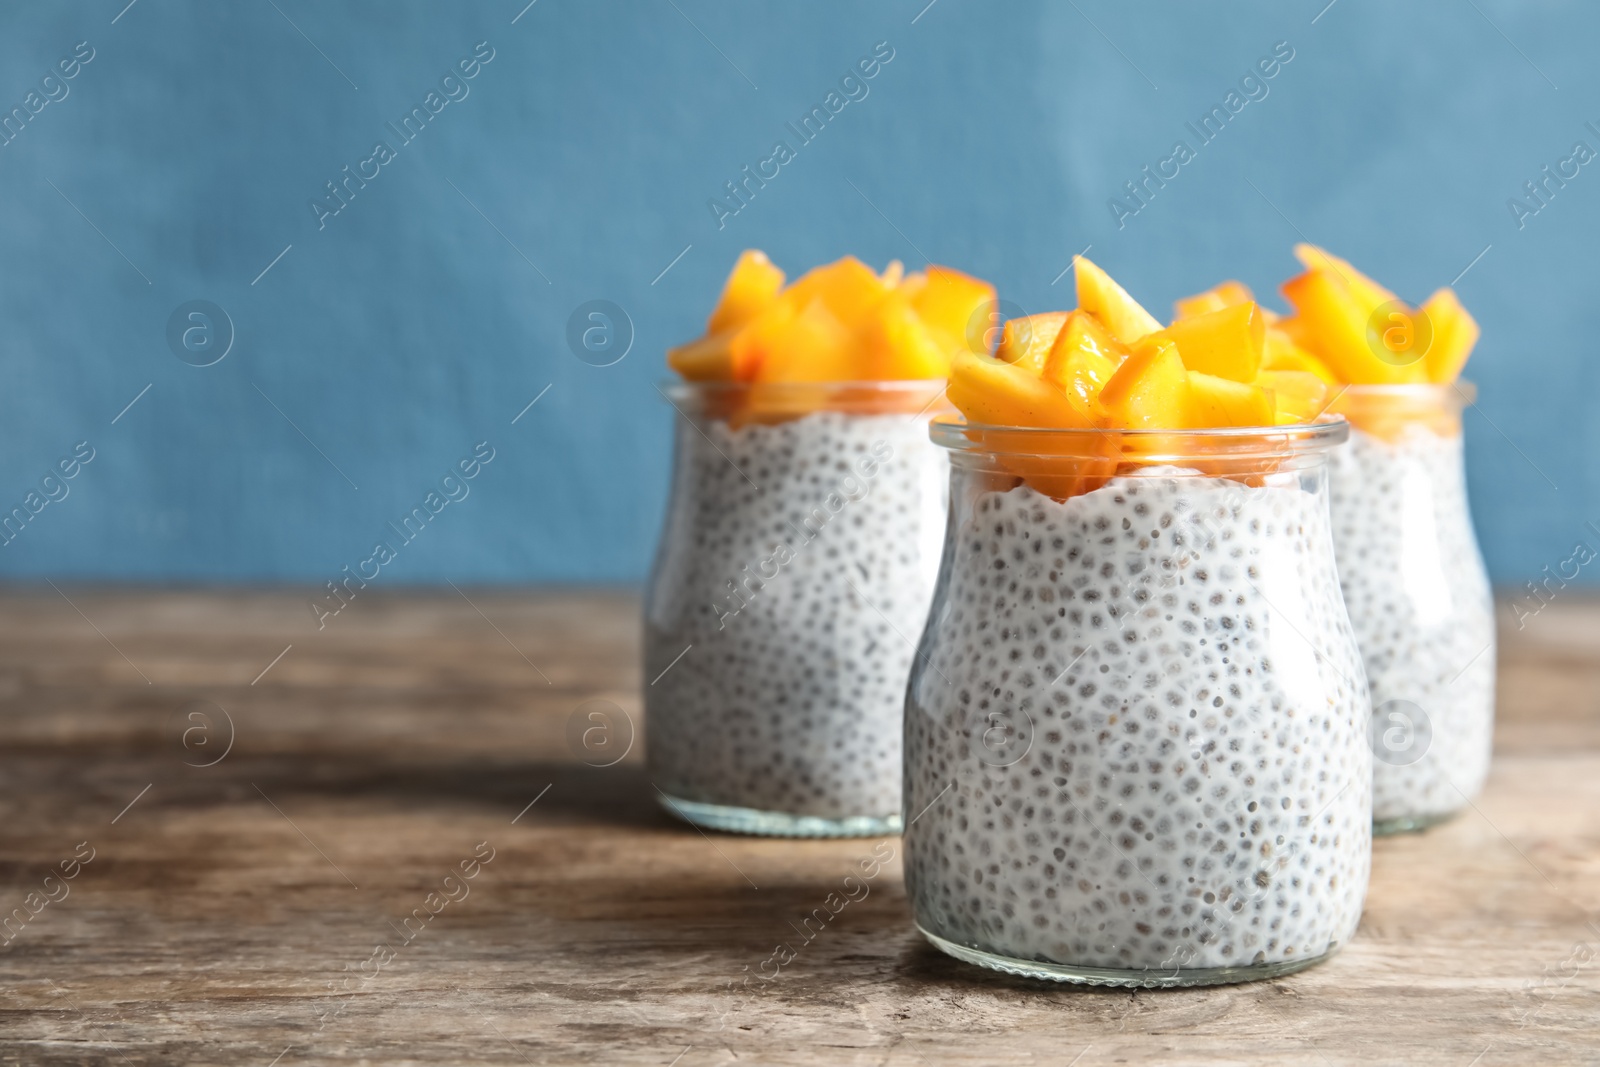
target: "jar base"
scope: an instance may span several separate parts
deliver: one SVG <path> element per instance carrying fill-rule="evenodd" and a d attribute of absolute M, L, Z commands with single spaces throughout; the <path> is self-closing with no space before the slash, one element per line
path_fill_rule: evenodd
<path fill-rule="evenodd" d="M 1450 812 L 1398 817 L 1374 820 L 1372 831 L 1374 837 L 1395 835 L 1407 833 L 1418 833 L 1453 819 L 1460 814 L 1461 808 Z"/>
<path fill-rule="evenodd" d="M 899 835 L 903 826 L 899 813 L 885 816 L 852 816 L 836 819 L 685 800 L 671 796 L 658 790 L 659 801 L 670 813 L 693 825 L 726 832 L 763 836 L 810 838 L 837 838 Z"/>
<path fill-rule="evenodd" d="M 1072 966 L 1008 957 L 956 944 L 930 932 L 918 923 L 917 928 L 930 943 L 952 957 L 989 969 L 1023 977 L 1080 985 L 1131 988 L 1176 988 L 1234 984 L 1283 976 L 1311 967 L 1333 956 L 1340 946 L 1335 945 L 1319 955 L 1297 960 L 1217 968 L 1125 969 Z"/>

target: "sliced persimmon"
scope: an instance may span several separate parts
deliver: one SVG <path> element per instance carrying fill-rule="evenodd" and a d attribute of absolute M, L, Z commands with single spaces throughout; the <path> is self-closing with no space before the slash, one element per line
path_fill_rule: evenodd
<path fill-rule="evenodd" d="M 1282 369 L 1278 370 L 1264 370 L 1257 380 L 1256 384 L 1271 392 L 1277 424 L 1312 422 L 1325 411 L 1329 403 L 1330 385 L 1315 374 L 1305 370 Z"/>
<path fill-rule="evenodd" d="M 1367 316 L 1384 304 L 1398 301 L 1396 295 L 1356 268 L 1350 262 L 1308 243 L 1299 243 L 1294 246 L 1294 253 L 1308 270 L 1327 270 L 1339 277 Z"/>
<path fill-rule="evenodd" d="M 860 378 L 875 380 L 945 379 L 949 374 L 953 352 L 950 342 L 936 335 L 913 309 L 907 295 L 897 291 L 889 295 L 867 319 L 861 331 L 863 362 Z"/>
<path fill-rule="evenodd" d="M 1313 374 L 1326 383 L 1337 383 L 1337 378 L 1325 363 L 1305 350 L 1293 340 L 1290 333 L 1274 324 L 1269 324 L 1262 362 L 1262 370 L 1282 370 L 1305 371 Z M 1284 319 L 1279 322 L 1287 322 L 1292 320 Z"/>
<path fill-rule="evenodd" d="M 752 380 L 759 382 L 817 382 L 848 381 L 860 376 L 857 347 L 849 330 L 828 307 L 824 300 L 818 297 L 777 328 L 761 337 L 761 347 Z"/>
<path fill-rule="evenodd" d="M 1189 414 L 1188 427 L 1195 428 L 1270 426 L 1274 424 L 1273 396 L 1260 386 L 1198 371 L 1191 370 L 1188 374 Z"/>
<path fill-rule="evenodd" d="M 744 324 L 773 303 L 782 289 L 785 279 L 785 273 L 772 263 L 762 251 L 751 249 L 741 253 L 725 284 L 719 299 L 708 320 L 706 332 L 708 336 L 724 332 Z"/>
<path fill-rule="evenodd" d="M 947 394 L 950 401 L 970 422 L 990 425 L 1037 428 L 1071 428 L 1091 425 L 1062 391 L 1022 366 L 1006 363 L 990 356 L 958 351 L 953 360 Z"/>
<path fill-rule="evenodd" d="M 1452 383 L 1457 380 L 1480 335 L 1480 329 L 1475 320 L 1461 304 L 1451 288 L 1439 288 L 1422 306 L 1421 311 L 1429 320 L 1432 332 L 1431 343 L 1423 358 L 1428 380 L 1442 384 Z"/>
<path fill-rule="evenodd" d="M 879 275 L 854 256 L 846 256 L 832 263 L 817 267 L 803 275 L 781 293 L 780 300 L 801 309 L 819 299 L 839 322 L 849 328 L 857 327 L 891 290 Z"/>
<path fill-rule="evenodd" d="M 1340 380 L 1354 384 L 1401 383 L 1419 379 L 1421 370 L 1380 359 L 1369 344 L 1368 327 L 1370 315 L 1339 275 L 1330 269 L 1317 268 L 1306 271 L 1284 283 L 1281 291 L 1296 309 L 1294 336 L 1298 342 L 1326 364 Z"/>
<path fill-rule="evenodd" d="M 1080 308 L 1095 315 L 1119 342 L 1128 345 L 1160 329 L 1162 325 L 1102 269 L 1082 255 L 1074 258 L 1078 304 Z"/>
<path fill-rule="evenodd" d="M 1007 320 L 1002 326 L 1002 335 L 994 357 L 1000 362 L 1019 367 L 1036 376 L 1042 371 L 1045 359 L 1067 321 L 1069 312 L 1048 312 Z"/>
<path fill-rule="evenodd" d="M 1201 293 L 1176 301 L 1174 307 L 1176 318 L 1182 319 L 1220 310 L 1233 305 L 1254 301 L 1253 292 L 1246 286 L 1237 280 L 1227 280 Z"/>
<path fill-rule="evenodd" d="M 1156 338 L 1136 343 L 1127 357 L 1101 390 L 1098 399 L 1104 426 L 1120 429 L 1162 428 L 1179 430 L 1187 426 L 1190 413 L 1188 376 L 1175 344 L 1168 340 Z"/>
<path fill-rule="evenodd" d="M 952 351 L 958 346 L 973 351 L 987 350 L 982 338 L 997 303 L 997 293 L 993 285 L 948 267 L 930 265 L 911 293 L 911 307 Z"/>
<path fill-rule="evenodd" d="M 1252 381 L 1259 372 L 1265 344 L 1267 325 L 1258 305 L 1251 300 L 1181 319 L 1152 336 L 1169 340 L 1177 345 L 1180 358 L 1188 369 L 1244 383 Z"/>
<path fill-rule="evenodd" d="M 684 345 L 669 349 L 667 355 L 668 366 L 688 381 L 726 381 L 734 379 L 732 345 L 733 337 L 729 332 L 701 337 Z"/>
<path fill-rule="evenodd" d="M 1099 394 L 1129 351 L 1114 339 L 1096 317 L 1081 309 L 1071 311 L 1046 357 L 1040 377 L 1062 390 L 1086 415 L 1092 416 Z"/>

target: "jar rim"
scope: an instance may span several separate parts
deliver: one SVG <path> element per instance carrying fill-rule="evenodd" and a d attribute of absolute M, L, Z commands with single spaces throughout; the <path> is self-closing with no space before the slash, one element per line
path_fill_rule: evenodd
<path fill-rule="evenodd" d="M 1157 429 L 1039 428 L 969 423 L 961 417 L 940 416 L 930 423 L 930 438 L 937 444 L 957 452 L 1036 457 L 1102 459 L 1114 452 L 1145 465 L 1176 463 L 1188 459 L 1217 458 L 1282 458 L 1326 452 L 1349 439 L 1349 421 L 1342 415 L 1324 415 L 1312 422 L 1269 427 L 1228 427 L 1176 430 Z"/>
<path fill-rule="evenodd" d="M 953 411 L 944 397 L 946 379 L 933 379 L 796 382 L 692 381 L 675 380 L 657 386 L 663 397 L 683 414 L 709 418 L 753 418 L 757 421 L 782 421 L 820 412 L 860 415 L 913 414 L 917 417 Z"/>
<path fill-rule="evenodd" d="M 1431 398 L 1438 400 L 1458 400 L 1463 407 L 1471 405 L 1476 400 L 1477 388 L 1474 382 L 1466 379 L 1459 379 L 1449 382 L 1340 384 L 1334 393 L 1334 400 L 1346 394 L 1356 398 L 1386 398 L 1420 400 Z"/>
<path fill-rule="evenodd" d="M 729 396 L 739 394 L 766 394 L 776 396 L 811 394 L 820 391 L 841 391 L 887 393 L 940 393 L 947 386 L 947 379 L 846 380 L 805 382 L 793 381 L 756 382 L 721 380 L 693 381 L 672 378 L 658 387 L 672 399 L 690 399 L 702 396 Z"/>

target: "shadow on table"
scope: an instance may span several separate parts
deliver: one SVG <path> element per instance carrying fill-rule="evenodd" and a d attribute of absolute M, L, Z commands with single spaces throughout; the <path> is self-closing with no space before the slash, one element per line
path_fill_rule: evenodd
<path fill-rule="evenodd" d="M 537 839 L 538 862 L 502 885 L 504 936 L 515 940 L 534 928 L 543 939 L 566 923 L 582 924 L 571 929 L 605 929 L 642 957 L 666 964 L 692 961 L 724 984 L 772 967 L 779 946 L 794 950 L 794 965 L 782 967 L 786 987 L 819 985 L 813 994 L 828 996 L 835 975 L 860 971 L 906 991 L 931 988 L 1003 991 L 1121 1003 L 1128 993 L 1040 983 L 963 964 L 927 945 L 912 924 L 897 862 L 888 861 L 863 881 L 863 863 L 900 853 L 898 837 L 782 840 L 698 830 L 665 813 L 642 764 L 595 768 L 570 763 L 453 761 L 439 764 L 343 765 L 337 777 L 284 777 L 276 787 L 385 798 L 408 807 L 466 806 L 542 829 L 609 827 L 625 831 L 604 870 L 595 869 L 596 858 L 609 852 L 602 834 Z M 699 856 L 692 867 L 681 862 L 685 856 Z"/>
<path fill-rule="evenodd" d="M 317 762 L 314 767 L 300 761 L 272 760 L 266 767 L 237 764 L 236 771 L 244 778 L 258 782 L 272 797 L 316 795 L 432 809 L 466 806 L 519 821 L 536 819 L 541 823 L 580 823 L 652 830 L 684 825 L 661 809 L 642 765 L 622 764 L 600 769 L 567 762 L 535 762 L 487 761 L 479 758 L 432 762 L 342 757 Z"/>

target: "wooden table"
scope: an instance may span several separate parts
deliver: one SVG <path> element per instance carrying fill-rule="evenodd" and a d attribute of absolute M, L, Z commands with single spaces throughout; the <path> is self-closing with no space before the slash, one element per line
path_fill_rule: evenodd
<path fill-rule="evenodd" d="M 1436 1064 L 1447 1067 L 1600 1062 L 1600 606 L 1565 594 L 1521 631 L 1504 633 L 1497 763 L 1477 809 L 1429 834 L 1379 841 L 1366 914 L 1356 939 L 1330 964 L 1278 981 L 1189 992 L 1091 991 L 1018 981 L 961 965 L 928 948 L 910 926 L 897 862 L 810 944 L 762 997 L 730 998 L 725 991 L 783 943 L 875 842 L 787 842 L 702 834 L 659 813 L 635 746 L 613 767 L 580 764 L 568 744 L 568 719 L 584 701 L 607 700 L 639 719 L 637 602 L 622 593 L 363 594 L 319 633 L 303 596 L 288 592 L 112 592 L 44 587 L 0 596 L 0 801 L 5 805 L 0 907 L 30 916 L 0 948 L 0 1064 L 629 1064 L 686 1067 L 719 1063 L 909 1065 L 1184 1063 Z"/>

